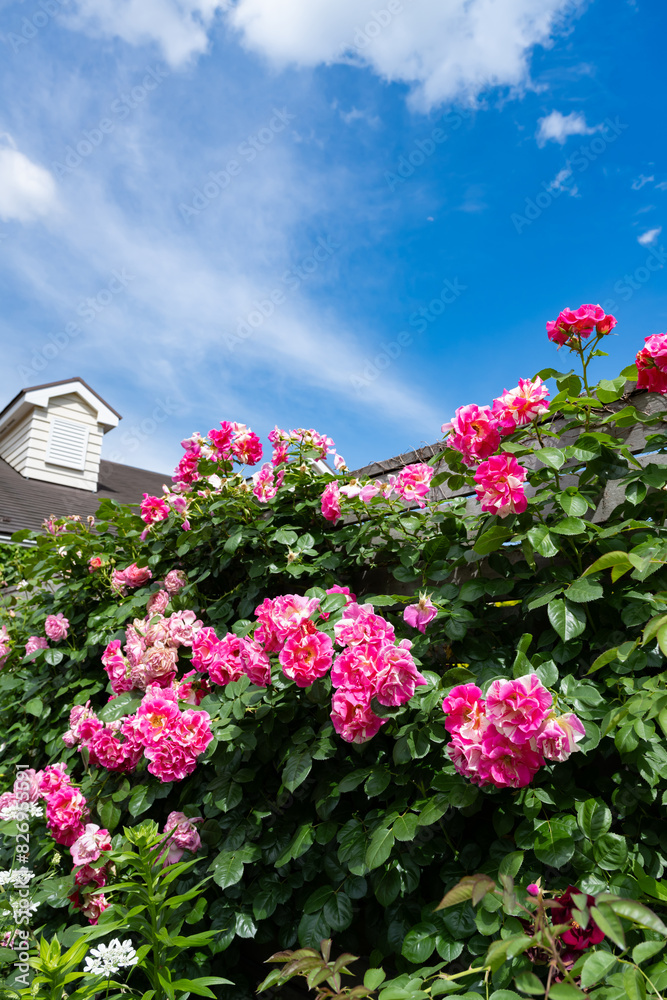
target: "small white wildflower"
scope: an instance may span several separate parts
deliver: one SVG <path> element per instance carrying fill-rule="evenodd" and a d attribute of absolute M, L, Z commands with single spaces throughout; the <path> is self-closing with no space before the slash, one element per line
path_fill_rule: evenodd
<path fill-rule="evenodd" d="M 25 822 L 31 818 L 43 818 L 43 807 L 36 803 L 28 802 L 18 802 L 7 805 L 0 810 L 0 820 L 9 821 Z"/>
<path fill-rule="evenodd" d="M 0 886 L 4 886 L 13 881 L 13 873 L 10 871 L 0 871 Z"/>
<path fill-rule="evenodd" d="M 107 978 L 114 974 L 122 967 L 128 967 L 136 964 L 137 955 L 130 939 L 121 943 L 118 939 L 112 939 L 108 945 L 102 944 L 91 950 L 85 961 L 84 971 L 89 974 L 103 975 Z"/>

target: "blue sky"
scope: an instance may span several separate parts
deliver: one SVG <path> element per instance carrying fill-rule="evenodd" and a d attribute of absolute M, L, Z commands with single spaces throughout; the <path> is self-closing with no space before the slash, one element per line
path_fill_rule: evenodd
<path fill-rule="evenodd" d="M 661 42 L 667 25 L 667 12 L 658 2 L 616 0 L 252 0 L 0 0 L 0 335 L 3 347 L 3 405 L 19 388 L 79 375 L 125 418 L 105 439 L 105 457 L 169 473 L 180 455 L 179 439 L 229 419 L 248 423 L 264 439 L 273 425 L 313 427 L 332 436 L 351 468 L 438 440 L 441 426 L 465 402 L 483 403 L 545 366 L 570 367 L 570 359 L 547 341 L 544 326 L 564 307 L 599 301 L 620 320 L 598 373 L 611 377 L 631 361 L 647 335 L 666 331 L 667 229 L 662 233 L 667 195 Z"/>

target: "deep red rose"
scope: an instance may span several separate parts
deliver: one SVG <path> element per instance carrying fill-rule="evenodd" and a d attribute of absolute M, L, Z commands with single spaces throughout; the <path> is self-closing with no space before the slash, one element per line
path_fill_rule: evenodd
<path fill-rule="evenodd" d="M 595 897 L 581 892 L 578 888 L 570 885 L 562 896 L 558 897 L 555 901 L 560 906 L 552 908 L 551 917 L 554 925 L 570 923 L 570 928 L 560 935 L 562 942 L 575 951 L 584 951 L 592 945 L 600 944 L 604 937 L 604 933 L 597 925 L 591 915 L 586 928 L 582 928 L 574 919 L 573 910 L 578 908 L 572 899 L 572 895 L 586 895 L 586 904 L 589 909 L 595 905 Z"/>

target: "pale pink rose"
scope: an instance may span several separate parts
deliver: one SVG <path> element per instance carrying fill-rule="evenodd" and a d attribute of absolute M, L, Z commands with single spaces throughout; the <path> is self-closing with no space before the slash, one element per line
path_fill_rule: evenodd
<path fill-rule="evenodd" d="M 197 619 L 195 611 L 189 610 L 184 610 L 182 611 L 174 612 L 166 621 L 169 636 L 171 640 L 179 645 L 192 646 L 194 638 L 197 633 L 202 628 L 203 624 L 201 620 Z"/>
<path fill-rule="evenodd" d="M 177 696 L 174 692 L 168 689 L 162 690 L 151 687 L 149 692 L 145 695 L 137 711 L 137 736 L 146 747 L 155 745 L 179 723 L 181 715 L 178 707 Z"/>
<path fill-rule="evenodd" d="M 129 662 L 133 666 L 141 662 L 143 655 L 147 648 L 147 644 L 144 632 L 146 626 L 146 622 L 135 619 L 133 624 L 127 626 L 125 631 L 126 639 L 124 650 Z"/>
<path fill-rule="evenodd" d="M 27 656 L 39 649 L 48 649 L 48 643 L 46 638 L 38 636 L 30 636 L 25 646 L 25 655 Z"/>
<path fill-rule="evenodd" d="M 485 714 L 485 702 L 480 688 L 470 683 L 454 687 L 442 703 L 443 712 L 446 714 L 445 727 L 448 732 L 458 737 L 460 741 L 465 742 L 478 743 L 488 725 Z"/>
<path fill-rule="evenodd" d="M 333 693 L 331 717 L 335 731 L 346 741 L 361 744 L 366 742 L 376 735 L 380 728 L 387 720 L 379 717 L 373 712 L 370 706 L 370 690 L 341 687 Z"/>
<path fill-rule="evenodd" d="M 479 764 L 480 785 L 491 784 L 497 787 L 521 788 L 528 785 L 544 762 L 542 755 L 531 748 L 529 743 L 517 744 L 491 727 L 486 732 L 481 742 L 482 753 Z"/>
<path fill-rule="evenodd" d="M 321 499 L 321 512 L 324 518 L 334 524 L 336 524 L 341 515 L 340 488 L 335 481 L 328 484 L 323 493 Z"/>
<path fill-rule="evenodd" d="M 67 773 L 67 764 L 63 762 L 53 765 L 48 765 L 38 774 L 38 783 L 39 793 L 42 797 L 47 798 L 62 787 L 71 783 L 70 778 Z M 81 708 L 84 706 L 76 706 Z"/>
<path fill-rule="evenodd" d="M 316 679 L 326 676 L 332 666 L 333 654 L 333 643 L 329 636 L 317 630 L 312 622 L 308 621 L 289 637 L 279 655 L 279 661 L 285 675 L 296 682 L 298 687 L 309 687 Z"/>
<path fill-rule="evenodd" d="M 204 821 L 202 817 L 188 818 L 181 812 L 175 811 L 170 813 L 164 826 L 164 833 L 171 834 L 159 856 L 165 855 L 163 862 L 165 866 L 178 862 L 186 850 L 194 854 L 201 848 L 201 841 L 195 825 Z"/>
<path fill-rule="evenodd" d="M 82 914 L 89 920 L 90 924 L 96 925 L 100 916 L 110 905 L 103 893 L 96 893 L 89 895 L 85 898 L 81 907 Z"/>
<path fill-rule="evenodd" d="M 147 603 L 147 614 L 150 616 L 158 614 L 162 615 L 170 601 L 170 595 L 167 590 L 161 589 L 151 595 Z"/>
<path fill-rule="evenodd" d="M 482 756 L 482 749 L 480 743 L 464 742 L 457 734 L 446 746 L 445 751 L 458 773 L 467 778 L 474 784 L 480 785 L 484 783 L 480 773 L 480 763 Z"/>
<path fill-rule="evenodd" d="M 46 802 L 46 814 L 49 831 L 56 842 L 69 848 L 85 830 L 83 821 L 88 815 L 86 801 L 80 790 L 68 785 L 63 785 L 50 795 Z"/>
<path fill-rule="evenodd" d="M 149 525 L 166 519 L 170 513 L 169 507 L 163 498 L 149 495 L 144 492 L 140 510 L 142 520 Z"/>
<path fill-rule="evenodd" d="M 83 833 L 69 848 L 75 865 L 87 865 L 98 860 L 102 852 L 111 850 L 111 838 L 108 830 L 100 828 L 97 824 L 87 824 Z"/>
<path fill-rule="evenodd" d="M 517 387 L 511 390 L 504 390 L 503 394 L 493 401 L 493 412 L 498 422 L 499 428 L 502 434 L 512 433 L 518 427 L 527 425 L 548 412 L 548 406 L 545 402 L 549 395 L 548 389 L 540 377 L 536 377 L 535 380 L 520 379 Z"/>
<path fill-rule="evenodd" d="M 342 471 L 347 469 L 347 464 L 344 458 L 340 454 L 336 454 L 334 458 L 334 466 L 338 471 Z"/>
<path fill-rule="evenodd" d="M 11 640 L 6 625 L 3 625 L 0 629 L 0 668 L 3 666 L 7 659 L 11 650 Z"/>
<path fill-rule="evenodd" d="M 353 645 L 359 643 L 393 644 L 395 640 L 395 632 L 390 623 L 375 613 L 372 604 L 359 605 L 355 601 L 344 608 L 342 618 L 334 626 L 336 640 L 339 645 Z"/>
<path fill-rule="evenodd" d="M 580 749 L 576 744 L 586 737 L 586 732 L 582 723 L 574 713 L 567 713 L 558 717 L 551 713 L 547 719 L 543 729 L 536 737 L 537 750 L 548 760 L 562 762 L 567 760 L 572 753 Z"/>
<path fill-rule="evenodd" d="M 429 492 L 431 481 L 434 475 L 434 468 L 423 463 L 404 466 L 392 482 L 394 491 L 408 503 L 414 503 L 421 508 L 426 506 L 422 498 Z"/>
<path fill-rule="evenodd" d="M 636 360 L 638 371 L 637 388 L 662 394 L 667 394 L 667 334 L 653 334 L 645 339 L 645 346 L 637 353 Z"/>
<path fill-rule="evenodd" d="M 93 734 L 103 726 L 90 706 L 90 701 L 84 706 L 79 705 L 73 707 L 70 712 L 69 723 L 70 729 L 61 737 L 68 747 L 72 748 L 91 738 Z"/>
<path fill-rule="evenodd" d="M 334 687 L 356 688 L 374 690 L 374 681 L 379 669 L 379 658 L 382 645 L 375 643 L 357 643 L 345 649 L 335 658 L 331 673 L 331 680 Z"/>
<path fill-rule="evenodd" d="M 217 644 L 214 658 L 208 667 L 209 677 L 213 683 L 223 686 L 237 680 L 244 672 L 243 668 L 244 664 L 243 657 L 244 643 L 243 639 L 229 632 Z"/>
<path fill-rule="evenodd" d="M 409 651 L 412 643 L 405 638 L 396 646 L 387 645 L 380 648 L 378 659 L 378 672 L 374 679 L 374 691 L 378 702 L 385 706 L 399 706 L 407 703 L 413 696 L 415 692 L 415 687 L 427 684 L 426 680 L 419 671 Z"/>
<path fill-rule="evenodd" d="M 500 444 L 500 433 L 496 419 L 488 405 L 480 407 L 475 404 L 469 404 L 457 409 L 454 418 L 449 422 L 442 425 L 442 433 L 448 433 L 446 445 L 460 452 L 464 463 L 471 466 L 487 458 L 497 450 Z"/>
<path fill-rule="evenodd" d="M 527 507 L 527 499 L 524 492 L 524 485 L 526 478 L 526 469 L 519 465 L 515 457 L 506 452 L 481 463 L 474 476 L 477 496 L 484 512 L 489 512 L 504 517 L 511 513 L 523 513 Z"/>
<path fill-rule="evenodd" d="M 210 627 L 204 627 L 199 630 L 193 639 L 192 648 L 192 666 L 199 671 L 203 672 L 207 671 L 210 665 L 214 661 L 218 654 L 218 649 L 220 641 L 216 634 L 214 629 Z"/>
<path fill-rule="evenodd" d="M 142 657 L 144 685 L 135 682 L 135 687 L 143 686 L 147 688 L 151 684 L 157 684 L 164 688 L 169 687 L 176 676 L 178 655 L 177 650 L 169 645 L 156 644 L 146 650 Z"/>
<path fill-rule="evenodd" d="M 164 587 L 169 594 L 172 595 L 178 593 L 188 582 L 186 573 L 181 570 L 172 570 L 167 573 L 164 582 Z"/>
<path fill-rule="evenodd" d="M 553 700 L 551 693 L 544 687 L 537 674 L 531 673 L 514 680 L 496 680 L 491 684 L 486 697 L 486 716 L 499 732 L 513 744 L 525 744 L 537 736 L 549 714 Z"/>
<path fill-rule="evenodd" d="M 123 580 L 125 585 L 133 588 L 141 586 L 149 581 L 152 577 L 152 571 L 147 567 L 138 567 L 135 562 L 122 571 Z"/>
<path fill-rule="evenodd" d="M 430 598 L 425 595 L 420 595 L 418 603 L 409 606 L 405 608 L 403 615 L 404 621 L 424 634 L 426 625 L 430 623 L 437 615 L 437 609 L 433 604 Z"/>
<path fill-rule="evenodd" d="M 59 642 L 63 639 L 67 639 L 67 633 L 69 629 L 69 622 L 60 610 L 57 615 L 48 615 L 44 624 L 44 630 L 48 638 L 53 642 Z"/>
<path fill-rule="evenodd" d="M 170 628 L 164 616 L 155 614 L 140 623 L 140 627 L 144 630 L 143 639 L 147 650 L 154 645 L 165 645 L 170 643 L 171 639 Z"/>

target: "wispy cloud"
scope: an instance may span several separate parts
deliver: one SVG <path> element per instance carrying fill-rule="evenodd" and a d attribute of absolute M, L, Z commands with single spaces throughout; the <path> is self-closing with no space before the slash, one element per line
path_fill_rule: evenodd
<path fill-rule="evenodd" d="M 0 147 L 0 217 L 3 221 L 16 220 L 20 222 L 29 222 L 49 214 L 57 205 L 56 184 L 50 172 L 30 159 L 17 149 L 9 136 L 5 136 L 6 145 Z"/>
<path fill-rule="evenodd" d="M 638 243 L 643 246 L 649 246 L 654 244 L 657 240 L 662 230 L 662 227 L 658 227 L 647 230 L 637 238 Z"/>
<path fill-rule="evenodd" d="M 572 168 L 566 167 L 560 170 L 549 186 L 550 190 L 561 191 L 566 191 L 571 197 L 577 197 L 579 193 L 578 185 L 565 183 L 572 177 L 573 173 Z"/>
<path fill-rule="evenodd" d="M 537 143 L 539 147 L 544 147 L 548 141 L 553 141 L 563 146 L 570 135 L 589 135 L 601 130 L 603 126 L 599 124 L 589 127 L 583 114 L 579 112 L 575 112 L 565 115 L 555 109 L 547 116 L 538 120 L 538 130 L 536 134 Z"/>
<path fill-rule="evenodd" d="M 640 190 L 646 184 L 654 181 L 654 175 L 646 176 L 640 173 L 639 177 L 634 179 L 631 185 L 632 190 Z"/>

